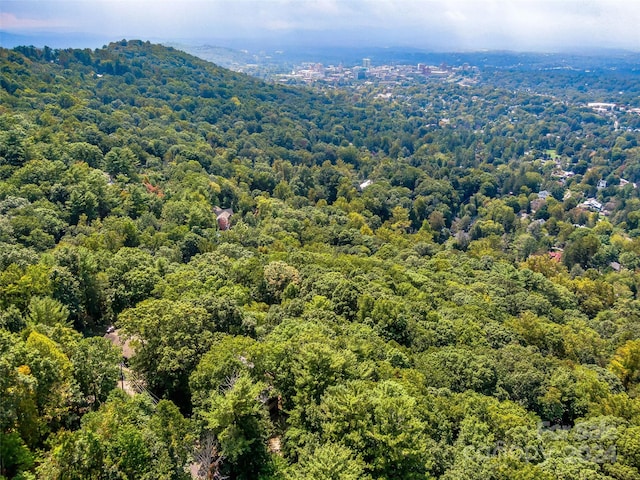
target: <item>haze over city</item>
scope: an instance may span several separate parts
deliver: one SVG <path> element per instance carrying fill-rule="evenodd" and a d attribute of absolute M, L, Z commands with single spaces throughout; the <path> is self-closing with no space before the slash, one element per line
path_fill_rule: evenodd
<path fill-rule="evenodd" d="M 640 49 L 640 3 L 627 0 L 422 0 L 212 0 L 161 1 L 139 0 L 120 1 L 92 0 L 79 1 L 61 0 L 3 0 L 0 6 L 0 45 L 10 46 L 22 39 L 36 43 L 51 40 L 61 46 L 82 46 L 100 46 L 103 42 L 123 38 L 137 38 L 160 42 L 183 41 L 195 43 L 212 42 L 220 45 L 241 46 L 242 41 L 267 41 L 272 43 L 341 46 L 405 46 L 431 50 L 463 50 L 502 49 L 530 51 L 556 51 L 601 48 L 636 50 Z"/>

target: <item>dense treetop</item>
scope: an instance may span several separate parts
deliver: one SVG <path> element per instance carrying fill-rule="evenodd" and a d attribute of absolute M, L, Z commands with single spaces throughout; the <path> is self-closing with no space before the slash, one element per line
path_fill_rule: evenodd
<path fill-rule="evenodd" d="M 381 99 L 379 86 L 321 92 L 262 83 L 169 48 L 138 41 L 121 41 L 97 50 L 57 50 L 23 47 L 0 52 L 0 476 L 8 478 L 189 478 L 188 467 L 202 466 L 201 478 L 370 479 L 633 479 L 640 478 L 640 275 L 639 117 L 630 107 L 600 113 L 582 102 L 562 76 L 552 77 L 541 91 L 523 89 L 527 72 L 510 71 L 471 87 L 436 82 L 396 87 L 391 98 Z M 127 367 L 146 393 L 130 396 L 117 389 L 121 352 L 102 336 L 111 323 L 136 351 Z M 229 227 L 217 218 L 217 208 L 233 210 Z M 597 91 L 614 95 L 602 80 Z"/>

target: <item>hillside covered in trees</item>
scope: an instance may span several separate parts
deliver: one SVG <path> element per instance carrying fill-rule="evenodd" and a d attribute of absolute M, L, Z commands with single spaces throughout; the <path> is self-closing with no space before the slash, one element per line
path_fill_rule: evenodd
<path fill-rule="evenodd" d="M 0 479 L 188 479 L 191 470 L 206 479 L 546 479 L 631 480 L 640 478 L 640 161 L 638 105 L 593 108 L 575 99 L 590 92 L 549 76 L 542 92 L 533 90 L 527 73 L 508 70 L 474 86 L 432 82 L 399 90 L 382 99 L 375 87 L 320 92 L 262 83 L 169 48 L 138 41 L 122 41 L 98 50 L 0 49 Z M 103 336 L 111 324 L 136 352 L 127 363 L 146 393 L 130 395 L 119 389 L 122 353 Z M 613 102 L 621 84 L 601 78 L 594 102 Z M 633 86 L 639 81 L 632 71 L 623 78 Z"/>

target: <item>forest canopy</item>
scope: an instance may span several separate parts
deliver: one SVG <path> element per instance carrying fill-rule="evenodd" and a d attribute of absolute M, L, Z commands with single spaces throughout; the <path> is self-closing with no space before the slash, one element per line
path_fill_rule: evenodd
<path fill-rule="evenodd" d="M 96 50 L 0 49 L 0 479 L 139 478 L 187 479 L 193 470 L 200 478 L 265 479 L 640 479 L 640 196 L 640 161 L 638 104 L 604 114 L 583 103 L 563 75 L 550 76 L 537 92 L 527 71 L 494 72 L 474 86 L 437 82 L 395 87 L 391 99 L 381 99 L 376 84 L 354 90 L 293 88 L 264 82 L 223 69 L 171 48 L 125 39 Z M 615 95 L 616 85 L 603 77 L 593 95 Z M 124 361 L 110 329 L 135 353 Z M 123 369 L 131 388 L 120 389 Z"/>

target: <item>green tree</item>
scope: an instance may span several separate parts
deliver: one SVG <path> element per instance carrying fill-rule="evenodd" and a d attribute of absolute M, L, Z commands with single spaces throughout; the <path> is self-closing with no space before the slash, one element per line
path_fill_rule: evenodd
<path fill-rule="evenodd" d="M 206 422 L 206 427 L 215 437 L 219 445 L 219 455 L 223 457 L 222 473 L 238 479 L 250 479 L 257 478 L 260 472 L 264 469 L 267 458 L 266 442 L 268 421 L 264 403 L 261 399 L 266 386 L 261 383 L 254 383 L 245 373 L 230 379 L 227 387 L 224 392 L 213 391 L 209 402 L 210 406 L 208 410 L 200 413 Z"/>
<path fill-rule="evenodd" d="M 297 286 L 300 282 L 300 275 L 297 269 L 281 261 L 275 261 L 268 264 L 264 267 L 264 278 L 267 290 L 270 293 L 272 301 L 276 302 L 280 300 L 285 289 L 290 285 Z"/>
<path fill-rule="evenodd" d="M 193 397 L 193 403 L 195 407 L 206 409 L 211 396 L 211 392 L 223 390 L 230 379 L 238 376 L 244 372 L 249 372 L 254 368 L 259 345 L 251 338 L 240 336 L 231 336 L 218 334 L 209 351 L 202 357 L 190 378 L 189 382 Z"/>
<path fill-rule="evenodd" d="M 136 172 L 136 168 L 138 164 L 138 159 L 132 150 L 127 147 L 114 147 L 104 157 L 105 170 L 113 176 L 121 175 L 120 174 L 133 178 Z"/>
<path fill-rule="evenodd" d="M 563 263 L 569 268 L 573 267 L 573 265 L 578 264 L 583 268 L 587 268 L 593 265 L 593 258 L 600 248 L 601 244 L 600 240 L 594 234 L 588 234 L 579 237 L 569 242 L 563 253 Z"/>
<path fill-rule="evenodd" d="M 67 416 L 72 405 L 75 395 L 73 380 L 73 366 L 67 355 L 63 352 L 60 345 L 43 334 L 32 331 L 26 340 L 25 345 L 30 357 L 27 364 L 33 375 L 37 380 L 36 396 L 39 413 L 50 427 L 55 428 L 61 425 L 67 420 Z"/>
<path fill-rule="evenodd" d="M 432 448 L 436 445 L 428 436 L 429 426 L 421 416 L 417 400 L 413 397 L 399 384 L 393 381 L 384 381 L 373 385 L 366 382 L 355 381 L 329 388 L 319 407 L 319 414 L 321 438 L 326 442 L 338 442 L 361 455 L 365 463 L 365 470 L 375 478 L 425 478 L 434 465 Z"/>
<path fill-rule="evenodd" d="M 121 313 L 118 320 L 125 338 L 129 338 L 136 353 L 131 360 L 132 367 L 143 375 L 150 389 L 160 395 L 175 400 L 177 404 L 184 408 L 190 408 L 190 395 L 188 381 L 189 375 L 196 367 L 200 359 L 210 348 L 214 340 L 215 325 L 205 309 L 186 302 L 153 299 L 143 301 L 135 307 Z"/>
<path fill-rule="evenodd" d="M 106 401 L 109 393 L 116 385 L 119 375 L 119 363 L 122 359 L 121 352 L 107 340 L 99 337 L 92 337 L 81 340 L 75 348 L 71 360 L 73 364 L 74 376 L 87 403 L 95 408 Z"/>
<path fill-rule="evenodd" d="M 32 297 L 29 305 L 27 318 L 29 323 L 36 324 L 41 324 L 51 326 L 58 324 L 68 326 L 72 325 L 67 320 L 69 316 L 69 311 L 67 307 L 58 301 L 50 297 Z"/>
<path fill-rule="evenodd" d="M 152 478 L 178 480 L 186 480 L 190 478 L 185 468 L 193 440 L 188 421 L 183 418 L 175 406 L 169 402 L 161 401 L 155 408 L 145 396 L 129 397 L 117 390 L 100 409 L 83 417 L 81 428 L 75 431 L 62 431 L 51 440 L 52 448 L 44 457 L 37 469 L 38 477 L 59 480 L 70 478 Z"/>
<path fill-rule="evenodd" d="M 466 390 L 472 390 L 489 395 L 493 392 L 497 379 L 495 362 L 487 355 L 478 354 L 466 349 L 451 347 L 446 347 L 418 358 L 416 368 L 424 374 L 428 385 L 438 388 L 448 388 L 455 392 L 462 392 Z"/>
<path fill-rule="evenodd" d="M 366 465 L 352 450 L 338 443 L 325 443 L 314 448 L 308 448 L 299 455 L 300 459 L 299 462 L 293 465 L 287 475 L 287 478 L 293 480 L 366 480 L 372 478 L 365 473 Z"/>
<path fill-rule="evenodd" d="M 0 399 L 0 453 L 2 460 L 0 464 L 0 476 L 12 478 L 24 470 L 28 470 L 33 465 L 34 457 L 26 443 L 33 447 L 37 445 L 40 438 L 40 432 L 43 422 L 37 410 L 36 390 L 37 380 L 32 374 L 27 364 L 29 355 L 23 341 L 18 337 L 0 328 Z"/>

